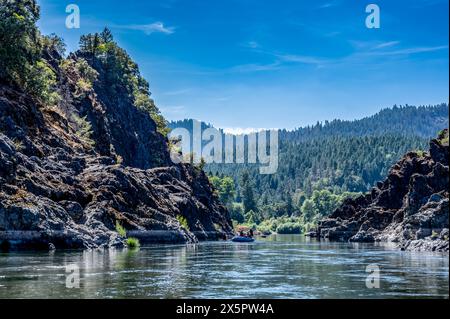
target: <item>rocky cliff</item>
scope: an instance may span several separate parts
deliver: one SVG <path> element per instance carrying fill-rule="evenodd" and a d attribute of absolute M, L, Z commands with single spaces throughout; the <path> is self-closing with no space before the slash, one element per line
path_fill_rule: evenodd
<path fill-rule="evenodd" d="M 359 242 L 394 242 L 403 250 L 449 251 L 449 130 L 443 130 L 437 139 L 431 140 L 429 152 L 412 152 L 407 154 L 396 164 L 392 167 L 386 180 L 377 184 L 371 192 L 355 199 L 349 199 L 328 218 L 320 222 L 318 229 L 318 236 L 332 240 L 339 240 Z"/>
<path fill-rule="evenodd" d="M 57 89 L 62 99 L 57 105 L 50 107 L 16 87 L 0 80 L 0 244 L 3 249 L 55 248 L 90 248 L 123 245 L 124 240 L 115 230 L 116 221 L 124 226 L 129 234 L 140 239 L 141 243 L 178 242 L 194 242 L 199 240 L 223 238 L 231 232 L 231 221 L 228 213 L 219 201 L 203 171 L 190 165 L 175 165 L 170 162 L 167 140 L 157 132 L 156 124 L 147 112 L 136 107 L 119 85 L 114 88 L 114 99 L 103 80 L 101 68 L 96 68 L 99 75 L 93 86 L 80 85 L 82 78 L 75 66 L 80 57 L 75 54 L 63 61 L 57 52 L 46 52 L 46 58 L 57 78 Z"/>

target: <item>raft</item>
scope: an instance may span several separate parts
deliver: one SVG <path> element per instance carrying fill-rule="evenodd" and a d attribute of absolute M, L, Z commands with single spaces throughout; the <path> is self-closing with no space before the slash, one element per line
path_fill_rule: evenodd
<path fill-rule="evenodd" d="M 254 242 L 255 240 L 254 238 L 239 236 L 237 236 L 233 238 L 232 237 L 231 241 L 236 242 Z"/>

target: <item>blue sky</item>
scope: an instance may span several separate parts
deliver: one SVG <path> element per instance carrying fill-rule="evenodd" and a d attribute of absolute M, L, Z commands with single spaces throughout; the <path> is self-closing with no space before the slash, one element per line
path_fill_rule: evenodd
<path fill-rule="evenodd" d="M 99 31 L 106 25 L 111 28 L 119 44 L 126 49 L 139 65 L 144 76 L 149 80 L 153 97 L 168 120 L 192 118 L 206 121 L 223 128 L 294 128 L 333 118 L 348 119 L 360 118 L 396 104 L 434 104 L 449 101 L 448 0 L 321 0 L 311 1 L 291 0 L 150 0 L 146 1 L 86 0 L 38 0 L 42 9 L 39 25 L 45 34 L 54 32 L 65 39 L 69 50 L 76 50 L 80 34 Z M 81 29 L 67 29 L 65 25 L 65 7 L 73 2 L 81 9 Z M 365 27 L 366 5 L 372 3 L 379 5 L 381 12 L 381 29 L 369 29 Z"/>

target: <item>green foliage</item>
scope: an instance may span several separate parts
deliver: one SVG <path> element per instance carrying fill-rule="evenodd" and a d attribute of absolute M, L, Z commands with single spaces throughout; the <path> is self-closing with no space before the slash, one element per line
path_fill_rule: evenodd
<path fill-rule="evenodd" d="M 449 130 L 447 129 L 440 131 L 438 136 L 438 140 L 442 146 L 443 145 L 448 146 L 449 144 Z"/>
<path fill-rule="evenodd" d="M 26 83 L 33 66 L 40 60 L 42 47 L 40 40 L 40 35 L 36 23 L 40 15 L 40 10 L 35 0 L 19 0 L 15 1 L 2 1 L 0 9 L 0 78 L 15 84 L 22 85 Z"/>
<path fill-rule="evenodd" d="M 178 215 L 176 218 L 182 227 L 187 230 L 191 230 L 190 229 L 187 219 L 184 216 Z"/>
<path fill-rule="evenodd" d="M 126 245 L 131 249 L 135 249 L 140 247 L 140 243 L 138 239 L 130 237 L 126 239 Z"/>
<path fill-rule="evenodd" d="M 220 176 L 224 175 L 232 177 L 236 185 L 240 184 L 238 195 L 242 195 L 242 200 L 247 206 L 251 206 L 255 203 L 258 210 L 262 212 L 264 218 L 299 214 L 302 206 L 307 198 L 311 198 L 315 190 L 327 190 L 331 193 L 338 195 L 346 192 L 359 193 L 369 191 L 372 186 L 386 177 L 390 167 L 406 153 L 414 149 L 425 148 L 428 143 L 428 139 L 412 136 L 406 136 L 389 134 L 380 136 L 350 137 L 333 136 L 320 138 L 313 138 L 304 142 L 280 140 L 279 163 L 279 168 L 276 174 L 270 175 L 260 175 L 258 165 L 214 164 L 207 164 L 206 169 L 211 174 Z M 248 181 L 244 184 L 241 177 L 244 173 L 248 175 Z"/>
<path fill-rule="evenodd" d="M 117 233 L 122 237 L 126 237 L 126 232 L 125 228 L 121 225 L 119 221 L 116 221 L 116 227 L 115 225 Z"/>
<path fill-rule="evenodd" d="M 293 223 L 289 222 L 280 225 L 277 227 L 276 232 L 279 234 L 300 234 L 302 231 L 302 226 L 298 223 Z"/>
<path fill-rule="evenodd" d="M 241 194 L 243 202 L 244 210 L 244 212 L 254 211 L 258 210 L 255 199 L 254 198 L 253 186 L 250 179 L 249 173 L 245 170 L 241 176 Z"/>
<path fill-rule="evenodd" d="M 53 33 L 47 36 L 42 36 L 41 40 L 43 48 L 50 52 L 51 51 L 56 51 L 62 57 L 65 53 L 66 49 L 66 45 L 63 40 L 63 39 L 56 35 L 56 34 Z"/>
<path fill-rule="evenodd" d="M 14 139 L 13 142 L 15 149 L 15 150 L 19 152 L 23 151 L 25 147 L 24 146 L 23 142 L 17 139 Z"/>
<path fill-rule="evenodd" d="M 78 74 L 79 79 L 76 84 L 77 88 L 77 93 L 78 97 L 84 97 L 87 93 L 93 89 L 93 84 L 98 78 L 98 72 L 90 66 L 86 60 L 82 58 L 78 58 L 77 60 L 69 59 L 65 59 L 61 61 L 60 66 L 63 71 L 67 74 L 70 73 L 74 73 Z"/>
<path fill-rule="evenodd" d="M 284 217 L 267 219 L 257 226 L 257 230 L 263 233 L 268 234 L 272 233 L 285 234 L 299 234 L 303 232 L 302 218 L 297 217 L 288 217 Z"/>
<path fill-rule="evenodd" d="M 259 213 L 252 210 L 248 211 L 249 212 L 244 213 L 244 216 L 247 224 L 255 224 L 257 225 L 261 223 L 262 219 L 262 217 Z"/>
<path fill-rule="evenodd" d="M 202 157 L 201 156 L 200 162 L 197 166 L 197 168 L 201 171 L 203 171 L 205 167 L 206 163 L 205 159 Z"/>
<path fill-rule="evenodd" d="M 91 67 L 85 59 L 80 58 L 76 60 L 74 65 L 75 69 L 79 72 L 80 76 L 92 87 L 93 83 L 97 80 L 98 76 L 99 75 L 97 71 Z"/>
<path fill-rule="evenodd" d="M 91 137 L 93 133 L 92 130 L 92 126 L 88 120 L 87 121 L 87 116 L 83 117 L 79 117 L 78 115 L 74 114 L 72 114 L 72 118 L 75 124 L 75 128 L 76 134 L 80 139 L 81 141 L 85 143 L 91 147 L 95 147 L 95 142 Z"/>
<path fill-rule="evenodd" d="M 422 150 L 417 150 L 415 151 L 417 155 L 421 158 L 424 158 L 426 156 L 426 152 Z"/>
<path fill-rule="evenodd" d="M 306 199 L 303 204 L 301 208 L 302 224 L 310 223 L 315 225 L 320 220 L 334 212 L 342 203 L 345 199 L 350 198 L 354 198 L 361 195 L 361 193 L 353 193 L 345 192 L 341 194 L 335 194 L 326 189 L 320 190 L 322 191 L 315 190 L 310 198 Z"/>
<path fill-rule="evenodd" d="M 119 155 L 116 155 L 115 160 L 116 160 L 116 164 L 118 165 L 122 165 L 123 163 L 123 157 Z"/>
<path fill-rule="evenodd" d="M 140 243 L 138 239 L 131 237 L 127 238 L 127 232 L 125 228 L 123 227 L 119 221 L 116 221 L 116 226 L 115 224 L 116 231 L 119 235 L 120 236 L 126 238 L 125 242 L 128 248 L 133 249 L 138 248 L 140 247 Z"/>
<path fill-rule="evenodd" d="M 221 178 L 217 176 L 210 176 L 209 179 L 214 188 L 218 195 L 222 203 L 228 207 L 230 207 L 233 202 L 234 198 L 236 194 L 234 180 L 230 177 L 226 176 L 222 178 Z"/>
<path fill-rule="evenodd" d="M 53 49 L 63 53 L 64 49 L 64 44 L 61 39 L 54 35 L 46 36 L 42 37 L 36 25 L 40 15 L 40 10 L 35 0 L 17 0 L 13 1 L 2 1 L 0 8 L 0 78 L 10 83 L 22 87 L 25 91 L 39 99 L 41 103 L 50 106 L 57 105 L 61 99 L 55 88 L 57 80 L 55 72 L 52 69 L 42 57 L 43 49 Z"/>
<path fill-rule="evenodd" d="M 158 132 L 165 136 L 169 135 L 170 130 L 167 125 L 167 122 L 161 114 L 159 110 L 156 106 L 153 100 L 149 96 L 148 92 L 143 92 L 138 90 L 134 92 L 135 106 L 149 113 L 152 118 L 155 122 L 157 127 Z"/>
<path fill-rule="evenodd" d="M 54 72 L 44 60 L 38 60 L 30 69 L 27 80 L 25 84 L 25 89 L 31 94 L 39 98 L 42 103 L 49 106 L 57 105 L 61 99 L 60 95 L 55 91 L 56 82 L 56 76 Z"/>
<path fill-rule="evenodd" d="M 232 219 L 234 224 L 243 224 L 245 221 L 245 216 L 244 216 L 242 203 L 232 203 L 228 208 L 230 215 L 231 219 Z"/>
<path fill-rule="evenodd" d="M 432 231 L 431 239 L 434 239 L 432 240 L 437 239 L 439 238 L 439 234 L 435 231 Z"/>

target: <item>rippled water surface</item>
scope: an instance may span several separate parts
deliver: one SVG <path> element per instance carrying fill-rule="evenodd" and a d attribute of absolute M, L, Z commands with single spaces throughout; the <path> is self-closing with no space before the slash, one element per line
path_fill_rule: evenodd
<path fill-rule="evenodd" d="M 364 244 L 318 242 L 299 236 L 277 235 L 248 244 L 239 244 L 228 242 L 211 242 L 192 245 L 144 247 L 137 251 L 121 250 L 81 251 L 59 251 L 52 253 L 0 253 L 0 298 L 293 298 L 449 298 L 449 254 L 402 252 L 389 247 Z M 366 266 L 376 263 L 381 269 L 379 289 L 367 289 L 366 284 Z M 66 289 L 66 266 L 78 265 L 80 272 L 80 288 Z"/>

